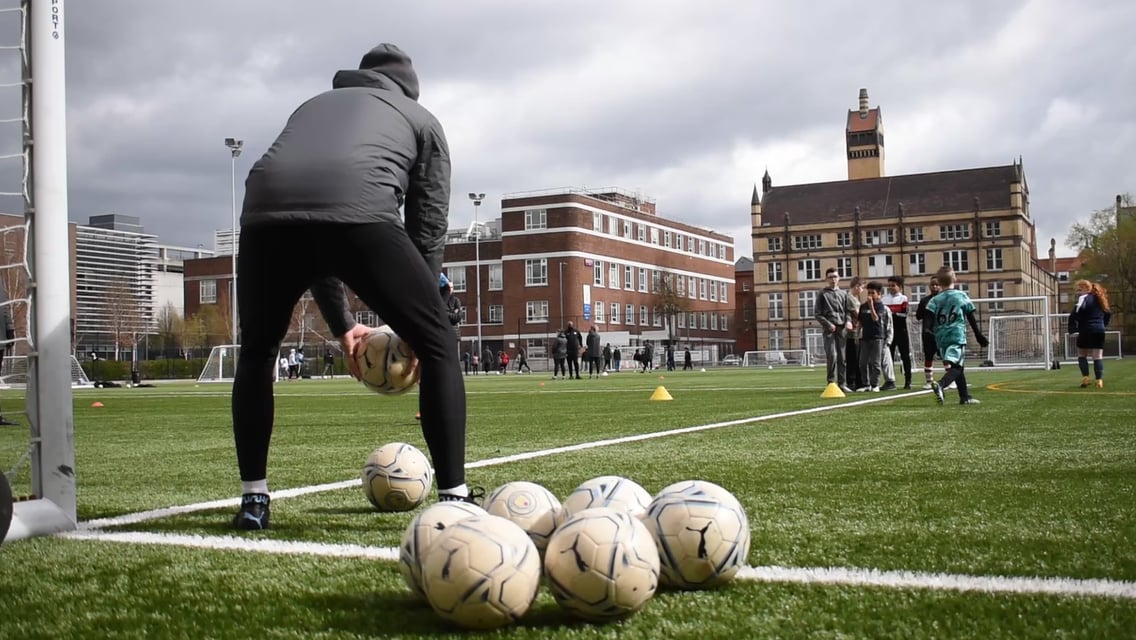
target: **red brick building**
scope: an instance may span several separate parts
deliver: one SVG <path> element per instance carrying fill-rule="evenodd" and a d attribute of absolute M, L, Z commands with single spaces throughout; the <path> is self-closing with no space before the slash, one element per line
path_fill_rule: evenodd
<path fill-rule="evenodd" d="M 739 258 L 735 264 L 734 313 L 733 330 L 736 336 L 736 354 L 741 355 L 748 351 L 758 351 L 756 307 L 756 295 L 754 289 L 754 262 L 749 258 L 744 256 Z"/>
<path fill-rule="evenodd" d="M 654 202 L 617 189 L 590 191 L 565 189 L 507 195 L 501 202 L 501 218 L 488 225 L 493 230 L 476 243 L 464 232 L 452 233 L 445 254 L 445 269 L 465 307 L 465 321 L 461 328 L 463 349 L 469 349 L 477 340 L 477 271 L 481 279 L 481 333 L 484 344 L 495 352 L 524 346 L 533 358 L 545 357 L 548 340 L 570 320 L 583 334 L 594 324 L 604 344 L 635 346 L 649 340 L 658 347 L 673 335 L 679 349 L 690 346 L 704 358 L 716 360 L 733 350 L 734 267 L 732 238 L 720 233 L 658 216 Z"/>

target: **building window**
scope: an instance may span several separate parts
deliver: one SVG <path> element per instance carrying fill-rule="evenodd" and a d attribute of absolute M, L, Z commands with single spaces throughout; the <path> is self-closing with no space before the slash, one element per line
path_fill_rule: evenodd
<path fill-rule="evenodd" d="M 618 219 L 614 216 L 607 216 L 608 224 L 608 232 L 610 235 L 617 236 L 619 235 L 619 223 Z"/>
<path fill-rule="evenodd" d="M 715 281 L 709 281 L 709 297 L 710 301 L 717 302 L 718 296 L 718 283 Z"/>
<path fill-rule="evenodd" d="M 780 252 L 782 249 L 782 237 L 777 236 L 767 238 L 768 251 L 773 252 Z"/>
<path fill-rule="evenodd" d="M 645 242 L 646 238 L 646 225 L 640 224 L 636 224 L 636 237 L 639 242 Z"/>
<path fill-rule="evenodd" d="M 940 240 L 963 240 L 971 238 L 971 227 L 969 223 L 963 224 L 952 224 L 940 225 Z"/>
<path fill-rule="evenodd" d="M 710 316 L 710 330 L 718 330 L 718 321 L 719 315 L 713 312 Z"/>
<path fill-rule="evenodd" d="M 217 302 L 217 282 L 214 278 L 209 280 L 201 280 L 199 284 L 199 304 L 211 304 Z"/>
<path fill-rule="evenodd" d="M 641 267 L 638 271 L 638 290 L 641 292 L 647 292 L 648 290 L 647 281 L 648 283 L 647 274 L 647 269 Z"/>
<path fill-rule="evenodd" d="M 992 248 L 986 250 L 986 268 L 990 271 L 1001 271 L 1003 268 L 1003 257 L 1001 248 Z"/>
<path fill-rule="evenodd" d="M 547 228 L 547 214 L 546 209 L 529 209 L 525 211 L 525 229 L 543 229 Z"/>
<path fill-rule="evenodd" d="M 961 291 L 969 295 L 970 291 L 970 285 L 965 282 L 960 282 L 956 284 L 956 288 Z"/>
<path fill-rule="evenodd" d="M 503 289 L 503 268 L 501 264 L 490 264 L 488 267 L 488 289 L 492 291 L 501 290 Z"/>
<path fill-rule="evenodd" d="M 664 247 L 668 248 L 672 248 L 672 232 L 668 230 L 664 230 Z"/>
<path fill-rule="evenodd" d="M 817 249 L 822 248 L 821 234 L 808 234 L 806 235 L 799 235 L 793 236 L 793 246 L 794 250 L 800 250 Z"/>
<path fill-rule="evenodd" d="M 650 321 L 648 307 L 641 304 L 639 312 L 639 324 L 642 326 L 648 326 Z"/>
<path fill-rule="evenodd" d="M 772 283 L 782 282 L 783 278 L 783 264 L 779 262 L 771 262 L 767 264 L 767 270 L 768 274 L 767 281 Z"/>
<path fill-rule="evenodd" d="M 628 239 L 632 239 L 632 224 L 628 219 L 623 222 L 623 237 Z"/>
<path fill-rule="evenodd" d="M 769 298 L 768 307 L 770 320 L 784 320 L 784 312 L 783 293 L 777 292 L 769 293 Z"/>
<path fill-rule="evenodd" d="M 986 298 L 1000 298 L 1004 297 L 1004 286 L 1002 282 L 996 281 L 987 282 Z M 990 302 L 988 307 L 990 311 L 1004 311 L 1004 303 L 998 302 Z"/>
<path fill-rule="evenodd" d="M 600 212 L 593 212 L 593 230 L 597 232 L 602 232 L 603 228 L 603 214 Z"/>
<path fill-rule="evenodd" d="M 678 312 L 676 315 L 677 323 L 678 328 L 686 328 L 686 314 L 682 312 Z"/>
<path fill-rule="evenodd" d="M 678 297 L 685 296 L 686 282 L 686 278 L 682 276 L 677 276 L 676 283 L 676 293 Z"/>
<path fill-rule="evenodd" d="M 868 230 L 864 232 L 864 242 L 865 246 L 880 246 L 884 244 L 882 236 L 882 230 Z"/>
<path fill-rule="evenodd" d="M 594 312 L 595 321 L 596 323 L 605 324 L 605 306 L 603 302 L 597 300 L 594 304 L 595 314 Z"/>
<path fill-rule="evenodd" d="M 802 319 L 811 318 L 814 316 L 814 309 L 817 291 L 813 290 L 803 291 L 798 293 L 798 317 Z"/>
<path fill-rule="evenodd" d="M 909 243 L 919 243 L 924 241 L 924 231 L 923 227 L 907 227 L 907 238 Z"/>
<path fill-rule="evenodd" d="M 657 270 L 651 270 L 651 291 L 658 292 L 660 288 L 662 277 L 661 278 L 662 273 Z"/>
<path fill-rule="evenodd" d="M 699 288 L 699 299 L 703 300 L 707 300 L 707 281 L 702 278 L 698 278 Z"/>
<path fill-rule="evenodd" d="M 659 245 L 659 229 L 655 227 L 650 227 L 650 241 L 652 245 Z"/>
<path fill-rule="evenodd" d="M 1001 225 L 1000 221 L 986 221 L 984 224 L 984 236 L 988 238 L 995 238 L 1001 236 Z"/>
<path fill-rule="evenodd" d="M 652 309 L 652 326 L 659 327 L 663 326 L 663 315 L 659 309 Z"/>
<path fill-rule="evenodd" d="M 722 282 L 719 286 L 720 294 L 720 302 L 724 303 L 728 303 L 727 294 L 727 290 L 728 288 L 727 283 Z"/>
<path fill-rule="evenodd" d="M 488 310 L 488 322 L 491 324 L 502 324 L 504 321 L 504 305 L 489 305 Z"/>
<path fill-rule="evenodd" d="M 611 324 L 620 324 L 620 308 L 618 303 L 611 303 L 610 306 Z"/>
<path fill-rule="evenodd" d="M 697 296 L 697 279 L 692 276 L 688 278 L 688 297 L 694 300 Z"/>
<path fill-rule="evenodd" d="M 600 287 L 604 287 L 604 262 L 596 260 L 593 265 L 594 272 L 593 279 L 594 286 Z"/>
<path fill-rule="evenodd" d="M 914 285 L 910 287 L 910 295 L 909 302 L 917 304 L 924 297 L 928 294 L 930 288 L 926 285 Z"/>
<path fill-rule="evenodd" d="M 699 312 L 700 320 L 700 328 L 705 330 L 709 328 L 708 317 L 709 314 L 706 312 Z"/>
<path fill-rule="evenodd" d="M 625 264 L 624 269 L 624 290 L 634 291 L 634 267 Z"/>
<path fill-rule="evenodd" d="M 893 256 L 889 255 L 868 256 L 868 276 L 872 278 L 887 277 L 894 274 Z"/>
<path fill-rule="evenodd" d="M 526 322 L 531 323 L 539 323 L 548 322 L 549 316 L 549 308 L 548 301 L 544 300 L 538 301 L 526 301 Z"/>
<path fill-rule="evenodd" d="M 852 232 L 848 231 L 837 232 L 836 241 L 836 247 L 852 247 Z"/>
<path fill-rule="evenodd" d="M 852 261 L 852 257 L 841 257 L 837 259 L 837 269 L 841 278 L 850 278 L 853 276 Z"/>
<path fill-rule="evenodd" d="M 807 281 L 819 281 L 821 278 L 820 259 L 807 259 L 798 261 L 798 269 L 797 280 L 802 282 Z"/>
<path fill-rule="evenodd" d="M 969 263 L 968 252 L 964 250 L 953 250 L 943 252 L 943 265 L 948 267 L 960 273 L 969 271 Z"/>
<path fill-rule="evenodd" d="M 778 329 L 769 330 L 769 344 L 768 346 L 770 350 L 780 350 L 784 348 L 784 330 Z"/>
<path fill-rule="evenodd" d="M 1057 273 L 1057 278 L 1059 282 L 1066 283 L 1070 282 L 1071 277 L 1070 272 L 1062 271 Z"/>
<path fill-rule="evenodd" d="M 354 313 L 356 323 L 368 326 L 375 326 L 379 323 L 376 314 L 370 310 L 361 310 Z M 463 323 L 464 321 L 464 314 L 463 316 Z M 464 312 L 464 306 L 462 310 Z"/>
<path fill-rule="evenodd" d="M 728 316 L 725 314 L 721 314 L 719 327 L 722 332 L 728 331 Z"/>
<path fill-rule="evenodd" d="M 609 273 L 608 282 L 609 288 L 618 289 L 620 285 L 619 274 L 619 266 L 617 263 L 611 262 L 608 269 Z"/>
<path fill-rule="evenodd" d="M 467 277 L 465 268 L 451 268 L 447 270 L 447 275 L 453 287 L 453 292 L 458 293 L 467 291 Z"/>
<path fill-rule="evenodd" d="M 922 275 L 926 273 L 926 258 L 925 253 L 914 253 L 909 255 L 909 269 L 912 275 Z"/>
<path fill-rule="evenodd" d="M 634 325 L 635 323 L 634 305 L 630 304 L 626 304 L 624 312 L 625 312 L 625 323 L 629 325 Z"/>
<path fill-rule="evenodd" d="M 526 286 L 545 286 L 548 284 L 547 259 L 525 259 Z"/>

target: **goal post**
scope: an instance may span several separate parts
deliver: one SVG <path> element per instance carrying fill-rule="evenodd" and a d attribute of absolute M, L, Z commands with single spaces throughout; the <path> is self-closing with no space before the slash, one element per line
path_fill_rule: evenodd
<path fill-rule="evenodd" d="M 968 326 L 967 335 L 968 343 L 966 347 L 968 369 L 977 365 L 992 367 L 1049 368 L 1053 360 L 1055 345 L 1059 345 L 1056 326 L 1051 321 L 1050 297 L 1045 296 L 1021 296 L 993 298 L 971 298 L 976 310 L 976 320 L 990 342 L 986 348 L 980 347 Z M 921 339 L 922 323 L 909 314 L 909 331 L 913 362 L 921 362 L 923 357 Z"/>
<path fill-rule="evenodd" d="M 18 387 L 28 385 L 30 360 L 27 356 L 5 356 L 0 367 L 0 384 L 9 387 Z M 76 357 L 72 355 L 70 359 L 70 379 L 72 388 L 86 388 L 94 386 Z"/>
<path fill-rule="evenodd" d="M 74 530 L 77 525 L 76 482 L 71 364 L 70 253 L 59 247 L 69 247 L 66 150 L 65 31 L 65 0 L 22 0 L 19 10 L 24 21 L 23 40 L 17 48 L 21 57 L 24 135 L 22 152 L 26 255 L 28 316 L 26 342 L 28 352 L 27 413 L 29 428 L 28 464 L 30 471 L 31 496 L 14 504 L 12 521 L 5 541 Z M 15 473 L 5 463 L 0 472 Z"/>
<path fill-rule="evenodd" d="M 199 382 L 232 382 L 235 378 L 236 367 L 239 357 L 240 345 L 222 345 L 213 347 L 197 380 Z"/>
<path fill-rule="evenodd" d="M 809 365 L 808 351 L 803 349 L 785 349 L 781 350 L 761 350 L 744 352 L 741 363 L 742 367 L 763 367 L 804 366 Z"/>

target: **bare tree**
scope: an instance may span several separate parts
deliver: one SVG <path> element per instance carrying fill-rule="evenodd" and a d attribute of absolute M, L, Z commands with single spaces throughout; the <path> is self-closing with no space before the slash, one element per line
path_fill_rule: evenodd
<path fill-rule="evenodd" d="M 147 324 L 142 306 L 126 277 L 121 276 L 111 280 L 102 303 L 107 319 L 115 347 L 115 360 L 120 360 L 120 350 L 124 348 L 130 350 L 132 362 L 136 356 L 136 348 L 139 336 L 145 333 Z"/>
<path fill-rule="evenodd" d="M 156 336 L 159 346 L 164 356 L 169 349 L 174 349 L 181 353 L 180 332 L 179 328 L 184 322 L 176 308 L 172 303 L 168 303 L 156 313 Z"/>
<path fill-rule="evenodd" d="M 686 313 L 691 306 L 688 298 L 680 294 L 676 286 L 676 277 L 683 277 L 668 273 L 663 273 L 654 287 L 652 304 L 655 313 L 663 315 L 667 327 L 669 343 L 673 345 L 675 341 L 675 332 L 677 325 L 676 319 L 680 313 Z"/>

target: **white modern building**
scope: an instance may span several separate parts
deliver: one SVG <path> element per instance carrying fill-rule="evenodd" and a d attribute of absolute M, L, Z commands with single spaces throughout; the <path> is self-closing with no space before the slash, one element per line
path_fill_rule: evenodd
<path fill-rule="evenodd" d="M 138 217 L 111 214 L 90 217 L 88 225 L 76 225 L 76 265 L 75 278 L 76 300 L 75 329 L 76 350 L 80 353 L 98 352 L 104 357 L 113 357 L 117 354 L 131 351 L 131 343 L 154 331 L 156 293 L 159 256 L 157 236 L 144 233 Z"/>

